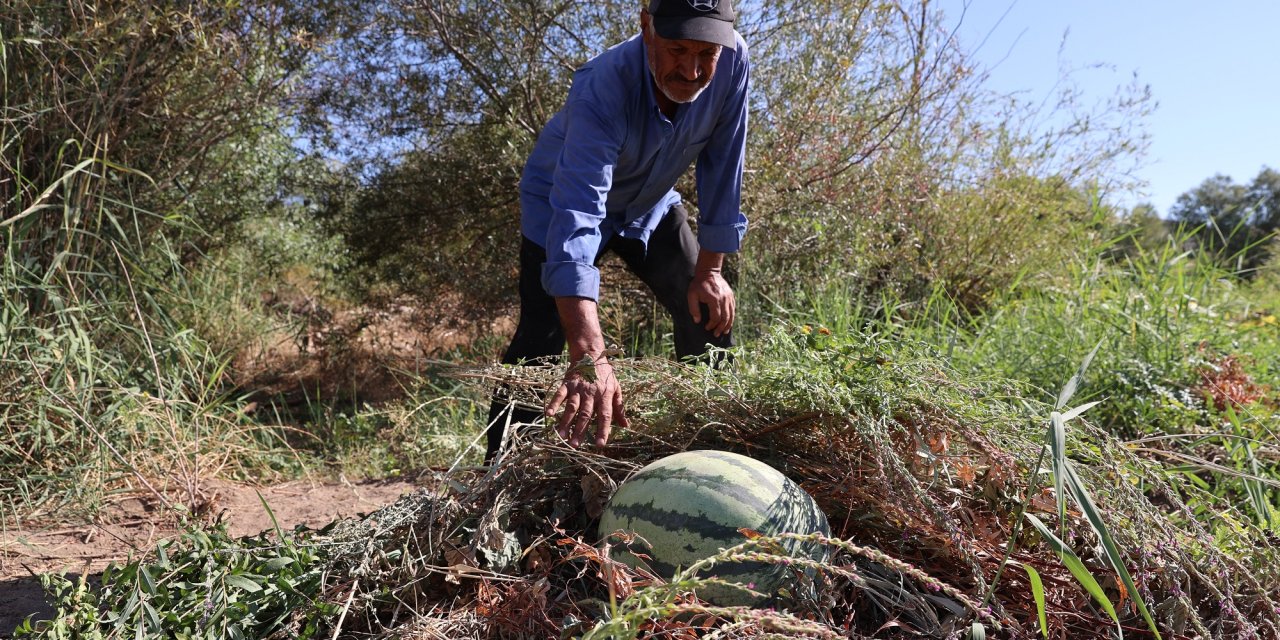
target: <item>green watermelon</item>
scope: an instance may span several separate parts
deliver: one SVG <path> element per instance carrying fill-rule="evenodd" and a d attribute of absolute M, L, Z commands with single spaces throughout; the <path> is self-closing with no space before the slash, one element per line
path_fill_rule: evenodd
<path fill-rule="evenodd" d="M 827 519 L 810 495 L 783 474 L 763 462 L 731 452 L 704 450 L 682 452 L 654 461 L 626 480 L 611 498 L 602 515 L 599 530 L 604 536 L 623 530 L 639 536 L 630 549 L 649 558 L 639 559 L 614 539 L 615 558 L 634 567 L 640 561 L 659 577 L 669 579 L 682 569 L 746 540 L 740 529 L 750 529 L 769 536 L 781 533 L 830 533 Z M 794 594 L 795 569 L 787 565 L 752 563 L 720 563 L 703 574 L 742 584 L 771 596 L 763 602 L 741 590 L 711 584 L 697 590 L 698 597 L 721 606 L 757 606 L 769 603 L 783 587 Z M 825 561 L 826 547 L 808 548 L 795 540 L 786 540 L 783 547 L 789 555 Z"/>

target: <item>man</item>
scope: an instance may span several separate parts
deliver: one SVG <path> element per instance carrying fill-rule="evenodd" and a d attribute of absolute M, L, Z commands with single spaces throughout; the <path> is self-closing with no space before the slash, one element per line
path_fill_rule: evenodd
<path fill-rule="evenodd" d="M 521 177 L 522 236 L 519 283 L 521 306 L 518 328 L 501 362 L 509 364 L 560 355 L 568 339 L 569 363 L 565 378 L 543 412 L 551 420 L 562 409 L 556 429 L 573 447 L 582 444 L 594 423 L 596 445 L 605 444 L 614 422 L 627 427 L 622 391 L 615 376 L 598 319 L 599 270 L 595 266 L 605 251 L 613 251 L 652 291 L 673 317 L 676 352 L 680 358 L 703 356 L 708 346 L 731 347 L 736 298 L 721 272 L 725 254 L 738 251 L 747 225 L 740 203 L 747 120 L 749 72 L 746 45 L 732 26 L 736 16 L 730 0 L 653 0 L 641 14 L 641 34 L 607 50 L 577 70 L 566 103 L 541 132 Z M 499 451 L 506 423 L 532 423 L 540 416 L 534 411 L 512 407 L 498 394 L 489 415 L 487 460 Z M 673 185 L 695 159 L 700 215 L 696 240 Z"/>

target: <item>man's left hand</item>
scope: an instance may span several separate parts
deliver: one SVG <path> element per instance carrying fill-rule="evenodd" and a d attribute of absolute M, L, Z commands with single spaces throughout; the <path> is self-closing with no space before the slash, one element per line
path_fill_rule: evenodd
<path fill-rule="evenodd" d="M 736 304 L 734 292 L 722 275 L 719 269 L 696 271 L 687 293 L 690 312 L 695 323 L 703 325 L 718 338 L 732 329 L 736 311 Z M 702 318 L 701 305 L 707 305 L 709 318 Z"/>

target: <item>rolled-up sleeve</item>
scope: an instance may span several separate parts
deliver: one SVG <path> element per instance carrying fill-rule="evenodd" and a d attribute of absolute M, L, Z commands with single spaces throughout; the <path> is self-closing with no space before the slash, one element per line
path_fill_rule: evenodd
<path fill-rule="evenodd" d="M 733 68 L 735 86 L 730 99 L 726 100 L 713 134 L 699 156 L 695 173 L 699 198 L 698 242 L 703 249 L 721 253 L 736 253 L 740 248 L 749 223 L 741 210 L 741 197 L 746 145 L 750 77 L 746 46 L 740 41 Z"/>
<path fill-rule="evenodd" d="M 552 297 L 576 297 L 598 299 L 601 275 L 593 263 L 602 242 L 600 226 L 606 215 L 606 205 L 619 152 L 626 135 L 625 121 L 616 115 L 622 111 L 612 104 L 618 100 L 616 93 L 594 87 L 589 74 L 582 74 L 577 78 L 566 105 L 566 132 L 561 155 L 557 164 L 550 194 L 551 215 L 545 240 L 548 261 L 543 265 L 542 284 Z"/>

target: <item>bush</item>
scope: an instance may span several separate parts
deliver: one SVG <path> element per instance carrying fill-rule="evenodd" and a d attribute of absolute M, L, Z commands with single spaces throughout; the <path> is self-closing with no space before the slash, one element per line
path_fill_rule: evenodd
<path fill-rule="evenodd" d="M 47 3 L 18 0 L 0 13 L 0 188 L 0 240 L 5 250 L 0 266 L 6 294 L 0 302 L 0 405 L 6 437 L 0 448 L 0 467 L 24 471 L 5 475 L 0 490 L 22 516 L 36 509 L 93 508 L 109 488 L 130 487 L 169 505 L 165 480 L 193 489 L 192 479 L 212 469 L 261 472 L 293 461 L 275 456 L 281 441 L 247 421 L 234 402 L 226 402 L 221 376 L 226 358 L 179 318 L 194 305 L 190 266 L 200 255 L 197 249 L 229 236 L 246 212 L 267 210 L 279 197 L 280 169 L 293 156 L 277 126 L 290 74 L 287 40 L 278 15 L 266 4 Z"/>
<path fill-rule="evenodd" d="M 0 182 L 0 200 L 6 209 L 5 224 L 15 231 L 23 253 L 46 264 L 62 244 L 78 231 L 113 233 L 97 211 L 103 205 L 123 201 L 166 214 L 184 204 L 184 213 L 207 228 L 219 228 L 242 215 L 251 195 L 274 183 L 272 174 L 260 175 L 270 154 L 247 150 L 278 144 L 279 109 L 291 76 L 286 57 L 289 40 L 266 5 L 94 3 L 87 2 L 47 3 L 22 0 L 8 4 L 0 19 L 0 64 L 4 66 L 0 167 L 18 178 Z M 146 232 L 163 224 L 158 217 L 136 221 Z M 63 217 L 63 205 L 71 207 L 70 216 Z"/>

